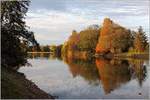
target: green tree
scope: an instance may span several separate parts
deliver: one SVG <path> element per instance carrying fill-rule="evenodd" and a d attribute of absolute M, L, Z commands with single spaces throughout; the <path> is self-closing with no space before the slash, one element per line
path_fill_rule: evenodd
<path fill-rule="evenodd" d="M 48 45 L 47 45 L 43 47 L 43 51 L 46 52 L 50 52 L 50 49 Z"/>
<path fill-rule="evenodd" d="M 77 44 L 78 49 L 82 51 L 95 51 L 96 46 L 98 41 L 99 33 L 100 35 L 100 30 L 98 26 L 97 24 L 97 26 L 95 25 L 92 26 L 91 24 L 91 26 L 84 30 L 79 33 L 79 40 Z"/>
<path fill-rule="evenodd" d="M 16 1 L 1 1 L 1 40 L 2 44 L 1 46 L 2 62 L 2 66 L 6 67 L 13 66 L 11 67 L 15 66 L 24 65 L 27 61 L 26 59 L 27 55 L 26 51 L 24 48 L 28 46 L 31 43 L 33 43 L 33 45 L 38 45 L 38 44 L 35 39 L 34 36 L 33 32 L 28 31 L 24 20 L 26 12 L 28 11 L 29 2 L 28 0 L 24 1 L 14 0 Z M 21 45 L 23 44 L 24 46 Z"/>
<path fill-rule="evenodd" d="M 63 47 L 63 51 L 65 46 L 66 47 L 67 47 L 68 50 L 74 51 L 78 50 L 76 51 L 93 51 L 94 53 L 96 45 L 97 44 L 100 31 L 100 29 L 98 25 L 90 25 L 90 26 L 83 30 L 78 33 L 74 30 L 72 31 L 72 35 L 70 36 L 68 40 Z"/>
<path fill-rule="evenodd" d="M 71 51 L 79 49 L 77 47 L 78 40 L 79 42 L 79 37 L 80 37 L 78 33 L 74 30 L 73 29 L 72 34 L 69 38 L 67 42 L 68 48 L 68 50 L 72 50 Z"/>
<path fill-rule="evenodd" d="M 127 52 L 129 49 L 129 48 L 133 46 L 133 38 L 132 34 L 130 30 L 120 29 L 121 30 L 117 32 L 119 33 L 114 37 L 112 39 L 111 49 L 114 49 L 113 53 L 123 52 Z"/>
<path fill-rule="evenodd" d="M 57 47 L 55 46 L 57 45 L 51 45 L 50 47 L 50 51 L 53 52 L 55 52 Z"/>

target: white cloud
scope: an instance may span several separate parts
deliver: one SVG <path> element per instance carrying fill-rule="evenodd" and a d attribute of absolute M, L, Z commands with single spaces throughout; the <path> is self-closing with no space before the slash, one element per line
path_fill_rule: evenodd
<path fill-rule="evenodd" d="M 143 26 L 147 33 L 148 31 L 149 33 L 149 22 L 148 24 L 149 17 L 147 1 L 144 1 L 146 2 L 135 0 L 137 1 L 130 1 L 126 0 L 127 2 L 124 1 L 112 0 L 112 2 L 109 0 L 99 2 L 99 0 L 96 0 L 92 2 L 79 1 L 77 0 L 79 2 L 74 3 L 70 1 L 68 3 L 61 1 L 63 2 L 58 5 L 60 6 L 53 5 L 49 6 L 47 3 L 47 8 L 45 8 L 46 3 L 45 5 L 44 3 L 43 8 L 39 8 L 39 4 L 36 9 L 31 9 L 27 14 L 27 20 L 26 18 L 27 25 L 31 27 L 31 30 L 33 30 L 38 41 L 43 41 L 46 43 L 51 43 L 51 41 L 59 41 L 63 42 L 68 38 L 71 33 L 72 30 L 77 30 L 78 32 L 89 25 L 93 24 L 97 24 L 101 25 L 103 20 L 105 17 L 109 17 L 113 20 L 117 22 L 119 24 L 129 28 L 134 29 L 141 25 L 142 26 Z"/>
<path fill-rule="evenodd" d="M 83 16 L 79 16 L 68 13 L 63 12 L 59 12 L 50 10 L 39 10 L 34 12 L 30 12 L 26 15 L 28 16 L 26 20 L 27 25 L 30 26 L 31 30 L 33 30 L 35 32 L 35 36 L 37 39 L 38 40 L 60 40 L 65 41 L 70 34 L 73 29 L 77 29 L 75 30 L 79 31 L 84 28 L 88 25 L 93 24 L 98 24 L 100 20 L 96 20 L 92 19 L 90 20 L 86 18 Z M 42 33 L 39 33 L 40 32 Z"/>

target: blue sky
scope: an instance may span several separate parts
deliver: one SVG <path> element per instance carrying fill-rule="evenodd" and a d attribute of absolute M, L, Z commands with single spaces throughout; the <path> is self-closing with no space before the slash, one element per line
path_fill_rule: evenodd
<path fill-rule="evenodd" d="M 138 27 L 141 26 L 143 27 L 145 32 L 149 37 L 149 3 L 150 5 L 149 0 L 31 0 L 31 1 L 28 13 L 27 12 L 26 22 L 30 29 L 31 30 L 35 32 L 35 37 L 40 44 L 44 45 L 48 44 L 49 45 L 56 44 L 60 44 L 67 40 L 71 33 L 74 29 L 78 31 L 78 32 L 83 29 L 90 25 L 95 24 L 102 25 L 103 20 L 106 16 L 110 18 L 115 22 L 125 27 L 129 28 L 133 30 L 137 30 Z"/>

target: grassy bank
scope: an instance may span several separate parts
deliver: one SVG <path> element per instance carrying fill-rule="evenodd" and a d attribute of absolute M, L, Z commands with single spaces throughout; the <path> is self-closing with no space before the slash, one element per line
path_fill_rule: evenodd
<path fill-rule="evenodd" d="M 24 74 L 18 72 L 13 70 L 7 69 L 2 67 L 1 70 L 1 98 L 6 99 L 10 99 L 8 98 L 13 99 L 50 99 L 54 98 L 50 95 L 46 93 L 37 87 L 34 83 L 30 81 L 25 78 Z"/>
<path fill-rule="evenodd" d="M 128 53 L 124 53 L 114 54 L 114 57 L 125 58 L 129 58 L 142 59 L 149 59 L 149 53 L 145 52 L 132 52 L 130 53 L 129 51 Z"/>

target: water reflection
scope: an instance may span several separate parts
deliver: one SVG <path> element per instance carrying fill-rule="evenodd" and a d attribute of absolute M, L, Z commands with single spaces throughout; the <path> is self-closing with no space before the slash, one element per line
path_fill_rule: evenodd
<path fill-rule="evenodd" d="M 97 67 L 100 75 L 101 77 L 101 82 L 103 86 L 103 88 L 105 92 L 105 94 L 107 94 L 114 90 L 115 89 L 121 86 L 121 84 L 123 84 L 127 82 L 131 79 L 131 75 L 130 70 L 128 67 L 129 67 L 129 65 L 127 61 L 120 61 L 110 60 L 112 61 L 97 59 L 96 62 Z"/>
<path fill-rule="evenodd" d="M 98 85 L 99 81 L 98 81 L 100 76 L 99 75 L 98 71 L 96 67 L 96 65 L 94 61 L 95 60 L 85 60 L 71 59 L 64 59 L 67 61 L 63 61 L 68 65 L 69 69 L 72 74 L 73 77 L 77 77 L 79 75 L 83 77 L 83 78 L 89 82 L 89 84 Z"/>
<path fill-rule="evenodd" d="M 33 59 L 41 57 L 52 60 L 53 59 L 58 59 L 64 61 L 68 66 L 69 70 L 72 75 L 73 78 L 75 78 L 79 76 L 83 77 L 88 83 L 88 84 L 96 86 L 100 85 L 102 87 L 105 94 L 105 95 L 109 94 L 113 91 L 120 88 L 121 86 L 126 84 L 132 80 L 136 80 L 139 84 L 140 87 L 142 87 L 144 81 L 145 81 L 147 74 L 147 69 L 145 65 L 144 64 L 144 60 L 138 59 L 133 59 L 119 60 L 113 59 L 111 60 L 101 59 L 83 60 L 62 58 L 60 57 L 56 57 L 56 55 L 52 54 L 29 54 L 29 58 L 31 58 Z"/>
<path fill-rule="evenodd" d="M 95 83 L 95 85 L 98 85 L 98 80 L 100 81 L 102 86 L 105 93 L 105 94 L 109 94 L 112 91 L 118 88 L 123 84 L 127 83 L 128 82 L 132 79 L 137 79 L 138 82 L 141 87 L 142 85 L 142 84 L 146 77 L 147 71 L 146 72 L 146 67 L 143 60 L 129 60 L 131 61 L 125 60 L 113 60 L 115 59 L 110 60 L 100 59 L 96 59 L 94 63 L 94 60 L 87 60 L 70 59 L 66 59 L 65 63 L 66 62 L 67 63 L 71 73 L 75 77 L 79 75 L 83 77 L 85 79 L 89 81 L 89 83 Z"/>
<path fill-rule="evenodd" d="M 144 60 L 139 60 L 135 59 L 133 60 L 132 58 L 130 61 L 129 59 L 130 66 L 131 64 L 130 68 L 132 72 L 132 77 L 137 79 L 138 82 L 141 87 L 142 85 L 142 84 L 145 79 L 147 75 L 147 72 L 146 65 L 144 65 Z"/>
<path fill-rule="evenodd" d="M 36 59 L 41 58 L 53 60 L 58 59 L 58 60 L 62 60 L 61 56 L 58 56 L 54 53 L 28 53 L 28 58 L 31 59 Z"/>

